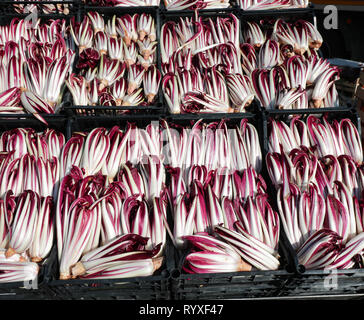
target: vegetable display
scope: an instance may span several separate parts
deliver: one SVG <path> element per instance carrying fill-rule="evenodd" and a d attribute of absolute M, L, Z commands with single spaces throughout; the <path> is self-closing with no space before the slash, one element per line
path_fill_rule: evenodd
<path fill-rule="evenodd" d="M 58 253 L 60 264 L 60 279 L 68 279 L 74 276 L 71 269 L 83 257 L 94 250 L 109 244 L 117 237 L 124 235 L 134 238 L 139 236 L 144 238 L 133 246 L 127 242 L 127 247 L 113 250 L 107 255 L 115 268 L 113 272 L 108 272 L 106 266 L 105 273 L 95 273 L 92 277 L 112 277 L 120 272 L 125 276 L 145 275 L 146 267 L 152 274 L 160 264 L 161 259 L 150 261 L 150 267 L 145 265 L 147 257 L 154 259 L 162 257 L 166 241 L 166 228 L 167 214 L 166 209 L 165 174 L 164 167 L 159 158 L 161 150 L 158 142 L 159 128 L 151 125 L 144 129 L 130 125 L 126 130 L 122 130 L 118 127 L 113 127 L 109 130 L 102 128 L 96 128 L 87 134 L 79 133 L 68 141 L 67 152 L 62 155 L 75 161 L 65 161 L 68 165 L 63 172 L 65 175 L 60 185 L 57 200 L 56 216 Z M 133 253 L 120 260 L 117 256 L 120 253 L 129 252 Z M 73 143 L 77 144 L 78 148 L 71 147 Z M 93 272 L 89 271 L 88 279 Z M 131 264 L 123 266 L 127 262 Z"/>
<path fill-rule="evenodd" d="M 341 72 L 320 54 L 324 41 L 315 22 L 274 14 L 283 9 L 305 9 L 309 1 L 287 0 L 212 1 L 205 0 L 83 0 L 77 16 L 72 13 L 74 3 L 64 2 L 23 4 L 14 2 L 13 7 L 20 16 L 32 12 L 43 14 L 35 20 L 15 18 L 0 27 L 0 180 L 0 283 L 28 281 L 36 278 L 51 256 L 51 279 L 69 286 L 90 281 L 160 276 L 166 281 L 179 281 L 167 270 L 173 258 L 174 268 L 184 276 L 193 278 L 192 274 L 218 274 L 240 272 L 276 274 L 287 267 L 285 243 L 281 241 L 283 232 L 293 249 L 299 264 L 310 270 L 363 268 L 364 264 L 364 156 L 360 133 L 355 123 L 356 114 L 351 108 L 343 117 L 339 108 L 342 104 L 336 84 Z M 60 115 L 68 120 L 63 131 L 55 130 L 53 123 Z M 19 128 L 8 129 L 7 120 L 18 115 Z M 38 130 L 33 128 L 26 113 L 34 115 Z M 79 110 L 73 114 L 65 106 L 66 102 Z M 269 13 L 260 19 L 255 10 Z"/>
<path fill-rule="evenodd" d="M 204 113 L 217 112 L 222 113 L 245 112 L 255 99 L 266 109 L 297 109 L 338 107 L 340 103 L 335 83 L 339 78 L 339 70 L 317 54 L 323 42 L 322 36 L 311 22 L 302 20 L 292 23 L 277 18 L 273 25 L 246 21 L 243 26 L 242 44 L 239 37 L 240 21 L 232 14 L 225 17 L 203 18 L 196 15 L 190 18 L 181 18 L 177 21 L 168 21 L 161 27 L 162 79 L 162 88 L 170 113 Z"/>

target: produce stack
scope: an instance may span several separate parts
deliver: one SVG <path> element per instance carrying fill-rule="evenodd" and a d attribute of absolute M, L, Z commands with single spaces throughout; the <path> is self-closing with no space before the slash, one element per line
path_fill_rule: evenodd
<path fill-rule="evenodd" d="M 47 14 L 62 13 L 59 19 L 41 17 L 34 26 L 27 19 L 13 20 L 0 28 L 1 34 L 0 157 L 0 281 L 15 283 L 35 279 L 46 261 L 52 262 L 44 284 L 52 292 L 72 298 L 97 297 L 102 294 L 117 298 L 138 296 L 138 289 L 147 298 L 207 298 L 261 297 L 275 294 L 292 274 L 287 269 L 292 263 L 310 270 L 362 268 L 364 247 L 363 194 L 364 182 L 363 153 L 356 112 L 342 105 L 335 85 L 340 72 L 319 54 L 323 40 L 312 19 L 298 15 L 309 12 L 307 1 L 168 1 L 82 0 L 77 14 L 69 13 L 70 3 L 49 5 L 43 2 L 27 6 L 14 3 L 14 11 L 22 13 L 35 7 Z M 19 127 L 6 129 L 6 121 L 13 117 L 19 120 Z M 54 129 L 50 123 L 62 118 L 66 126 L 60 130 Z M 295 10 L 295 16 L 289 16 L 289 9 Z M 31 127 L 38 120 L 37 130 Z"/>

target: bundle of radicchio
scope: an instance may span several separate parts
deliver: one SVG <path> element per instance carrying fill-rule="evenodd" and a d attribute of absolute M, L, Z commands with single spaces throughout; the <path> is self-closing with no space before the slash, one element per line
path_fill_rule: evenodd
<path fill-rule="evenodd" d="M 25 19 L 21 20 L 13 19 L 10 24 L 0 28 L 1 65 L 0 70 L 0 113 L 21 113 L 28 112 L 47 125 L 41 114 L 52 114 L 58 112 L 61 106 L 63 90 L 65 86 L 65 81 L 70 73 L 75 55 L 73 40 L 69 35 L 65 20 L 50 20 L 44 23 L 38 21 L 34 27 Z"/>
<path fill-rule="evenodd" d="M 127 14 L 120 16 L 115 15 L 107 19 L 97 12 L 88 12 L 80 23 L 71 22 L 71 32 L 74 40 L 79 49 L 80 57 L 77 66 L 78 73 L 72 73 L 67 80 L 67 86 L 72 96 L 75 105 L 88 106 L 117 106 L 128 107 L 139 106 L 143 108 L 156 102 L 161 75 L 156 66 L 156 51 L 157 47 L 155 23 L 153 16 L 149 14 Z"/>
<path fill-rule="evenodd" d="M 161 50 L 163 79 L 162 80 L 162 88 L 165 100 L 169 108 L 170 113 L 222 113 L 245 112 L 255 98 L 250 78 L 243 75 L 240 60 L 240 22 L 235 15 L 231 14 L 214 18 L 202 18 L 197 13 L 192 17 L 181 18 L 177 21 L 168 21 L 161 27 Z"/>
<path fill-rule="evenodd" d="M 268 21 L 254 22 L 246 22 L 243 28 L 243 42 L 240 46 L 242 71 L 251 81 L 254 95 L 264 109 L 297 109 L 338 107 L 340 103 L 335 83 L 340 78 L 340 73 L 337 67 L 333 66 L 325 59 L 320 57 L 317 53 L 323 42 L 322 36 L 314 25 L 310 21 L 299 20 L 294 23 L 290 23 L 278 18 L 273 24 Z"/>

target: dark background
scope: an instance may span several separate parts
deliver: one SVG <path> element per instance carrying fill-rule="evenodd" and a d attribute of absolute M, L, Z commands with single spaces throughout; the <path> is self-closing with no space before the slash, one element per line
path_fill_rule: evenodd
<path fill-rule="evenodd" d="M 323 23 L 326 14 L 323 13 L 324 4 L 316 4 L 325 1 L 313 1 L 316 9 L 317 25 L 318 28 L 323 37 L 324 42 L 321 49 L 324 57 L 329 58 L 340 58 L 352 60 L 360 62 L 364 62 L 364 5 L 357 6 L 349 5 L 337 5 L 338 11 L 338 30 L 325 30 Z M 340 1 L 340 3 L 363 3 L 364 1 Z M 335 1 L 328 1 L 326 3 L 335 4 Z"/>

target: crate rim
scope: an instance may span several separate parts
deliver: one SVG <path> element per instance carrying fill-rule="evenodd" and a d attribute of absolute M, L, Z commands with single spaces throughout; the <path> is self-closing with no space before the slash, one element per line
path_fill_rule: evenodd
<path fill-rule="evenodd" d="M 307 7 L 303 8 L 291 8 L 279 9 L 257 10 L 245 10 L 240 7 L 239 6 L 241 18 L 242 17 L 250 17 L 248 16 L 255 17 L 280 15 L 301 14 L 305 13 L 309 14 L 313 14 L 315 9 L 315 5 L 314 4 L 310 2 Z"/>
<path fill-rule="evenodd" d="M 76 286 L 88 284 L 110 284 L 121 283 L 119 284 L 128 283 L 150 283 L 162 281 L 168 281 L 170 276 L 170 275 L 167 269 L 161 271 L 162 273 L 166 270 L 165 275 L 159 274 L 161 275 L 154 275 L 142 277 L 143 276 L 135 277 L 122 278 L 108 279 L 81 279 L 79 278 L 66 280 L 54 279 L 50 279 L 47 283 L 47 285 L 52 286 Z"/>
<path fill-rule="evenodd" d="M 328 108 L 318 108 L 296 109 L 281 109 L 283 110 L 275 109 L 266 109 L 262 107 L 261 111 L 264 115 L 269 116 L 273 116 L 294 115 L 298 115 L 313 114 L 336 113 L 351 112 L 355 111 L 355 107 L 354 109 L 351 105 L 347 105 L 349 106 L 344 106 Z"/>
<path fill-rule="evenodd" d="M 247 271 L 216 273 L 206 273 L 192 274 L 182 273 L 182 272 L 177 276 L 171 277 L 177 280 L 181 279 L 185 280 L 189 278 L 193 279 L 214 278 L 233 278 L 258 276 L 263 275 L 274 275 L 272 276 L 280 275 L 293 276 L 294 274 L 287 271 L 288 270 L 281 269 L 279 270 L 257 270 Z"/>

